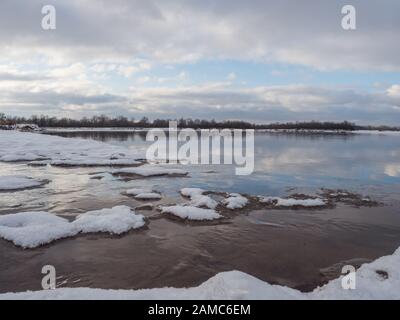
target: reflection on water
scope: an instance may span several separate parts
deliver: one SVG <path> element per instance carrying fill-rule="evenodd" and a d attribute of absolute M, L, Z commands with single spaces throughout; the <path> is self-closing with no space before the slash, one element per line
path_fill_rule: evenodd
<path fill-rule="evenodd" d="M 255 172 L 249 176 L 235 176 L 233 165 L 203 165 L 187 166 L 191 178 L 183 179 L 170 179 L 158 178 L 125 182 L 108 175 L 101 180 L 95 180 L 88 174 L 110 170 L 106 168 L 78 168 L 70 169 L 51 167 L 29 167 L 23 164 L 0 163 L 0 174 L 18 174 L 47 179 L 51 181 L 48 185 L 40 189 L 27 190 L 22 192 L 1 194 L 0 203 L 0 212 L 6 212 L 36 208 L 61 213 L 84 210 L 107 203 L 120 203 L 128 200 L 120 194 L 129 187 L 146 186 L 153 187 L 172 198 L 179 198 L 178 192 L 181 188 L 190 186 L 203 188 L 207 190 L 225 191 L 264 195 L 284 195 L 288 189 L 296 188 L 307 191 L 314 191 L 319 188 L 342 188 L 370 195 L 382 201 L 397 201 L 400 182 L 400 139 L 396 136 L 390 136 L 359 134 L 281 134 L 257 133 L 255 137 Z M 62 136 L 97 140 L 130 148 L 142 148 L 151 143 L 146 141 L 146 132 L 92 132 L 77 132 L 57 133 Z"/>
<path fill-rule="evenodd" d="M 389 136 L 361 134 L 301 134 L 265 133 L 257 132 L 255 139 L 255 173 L 247 177 L 232 176 L 233 167 L 227 166 L 219 166 L 215 168 L 209 168 L 209 166 L 197 166 L 189 168 L 197 173 L 216 169 L 217 173 L 206 177 L 207 186 L 218 187 L 222 178 L 227 179 L 228 186 L 236 185 L 232 191 L 256 193 L 268 191 L 281 192 L 285 187 L 292 186 L 321 187 L 330 187 L 363 188 L 367 185 L 400 184 L 400 139 L 396 136 Z M 88 139 L 92 139 L 133 148 L 137 146 L 142 147 L 151 143 L 146 141 L 146 132 L 68 132 L 57 134 L 67 137 L 76 137 Z"/>
<path fill-rule="evenodd" d="M 54 264 L 60 275 L 72 281 L 67 286 L 88 286 L 108 288 L 133 288 L 196 285 L 218 272 L 236 269 L 252 274 L 264 280 L 309 290 L 327 279 L 322 279 L 319 270 L 339 262 L 354 258 L 372 259 L 391 252 L 400 245 L 400 139 L 395 136 L 357 134 L 343 135 L 277 134 L 257 133 L 255 139 L 255 172 L 249 176 L 236 176 L 232 165 L 186 166 L 191 177 L 171 179 L 161 177 L 141 180 L 123 181 L 109 174 L 110 168 L 79 168 L 29 167 L 22 163 L 0 163 L 0 175 L 18 174 L 50 180 L 49 184 L 42 188 L 10 193 L 0 193 L 0 213 L 45 210 L 68 216 L 90 210 L 122 204 L 134 207 L 143 203 L 120 194 L 127 189 L 135 187 L 147 187 L 162 192 L 165 197 L 161 202 L 168 203 L 182 201 L 178 191 L 184 187 L 200 187 L 208 190 L 237 192 L 264 195 L 284 195 L 290 192 L 314 192 L 321 187 L 346 189 L 364 194 L 385 203 L 384 207 L 362 209 L 340 206 L 333 210 L 311 211 L 257 211 L 235 217 L 228 224 L 208 226 L 190 226 L 165 219 L 151 220 L 147 229 L 116 238 L 100 235 L 87 235 L 65 240 L 34 250 L 21 250 L 0 239 L 0 291 L 38 289 L 40 285 L 40 269 L 43 264 Z M 70 132 L 57 135 L 97 140 L 130 148 L 147 146 L 146 132 Z M 104 172 L 102 180 L 93 179 L 93 173 Z M 155 212 L 144 212 L 149 216 Z"/>

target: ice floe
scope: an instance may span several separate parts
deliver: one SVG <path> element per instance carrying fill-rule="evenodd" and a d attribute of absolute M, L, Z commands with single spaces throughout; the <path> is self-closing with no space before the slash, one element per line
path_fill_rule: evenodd
<path fill-rule="evenodd" d="M 112 208 L 90 211 L 80 215 L 72 222 L 47 212 L 23 212 L 14 214 L 0 215 L 0 237 L 13 242 L 16 245 L 25 248 L 34 248 L 51 242 L 58 239 L 74 236 L 80 233 L 107 232 L 113 234 L 121 234 L 130 230 L 142 227 L 145 224 L 143 216 L 135 213 L 128 206 L 117 206 Z"/>
<path fill-rule="evenodd" d="M 232 210 L 236 209 L 240 209 L 244 207 L 248 204 L 248 199 L 241 195 L 237 193 L 231 193 L 228 198 L 224 199 L 223 202 L 226 206 L 227 208 Z"/>
<path fill-rule="evenodd" d="M 152 189 L 146 188 L 132 188 L 125 191 L 125 194 L 134 196 L 145 193 L 152 193 L 153 191 Z"/>
<path fill-rule="evenodd" d="M 118 235 L 126 232 L 132 229 L 136 229 L 141 227 L 145 224 L 143 215 L 136 214 L 132 212 L 131 208 L 124 206 L 117 206 L 115 207 L 92 211 L 87 212 L 78 216 L 72 223 L 80 232 L 85 233 L 105 232 Z"/>
<path fill-rule="evenodd" d="M 122 194 L 124 194 L 129 196 L 133 196 L 135 199 L 142 200 L 158 200 L 162 198 L 162 196 L 160 193 L 153 190 L 149 188 L 131 188 L 133 189 L 129 189 Z"/>
<path fill-rule="evenodd" d="M 135 300 L 141 299 L 158 300 L 162 299 L 189 300 L 201 299 L 206 300 L 268 300 L 281 299 L 298 300 L 302 299 L 323 300 L 341 299 L 352 300 L 370 299 L 374 300 L 383 299 L 389 299 L 396 300 L 400 299 L 400 247 L 394 254 L 382 257 L 370 263 L 364 264 L 356 271 L 356 288 L 352 290 L 345 290 L 342 286 L 343 276 L 331 281 L 327 285 L 317 288 L 313 291 L 306 293 L 284 286 L 270 284 L 240 271 L 232 271 L 219 273 L 198 286 L 190 288 L 160 288 L 136 290 L 114 290 L 83 288 L 63 288 L 42 291 L 0 294 L 0 299 L 4 300 L 31 299 L 62 299 L 77 300 L 81 299 L 108 300 L 116 299 Z"/>
<path fill-rule="evenodd" d="M 0 133 L 0 161 L 6 162 L 25 161 L 31 161 L 35 165 L 44 165 L 49 164 L 53 165 L 78 166 L 114 166 L 137 165 L 142 163 L 134 159 L 143 158 L 144 150 L 135 150 L 96 141 L 77 138 L 67 138 L 56 136 L 36 133 L 20 132 L 12 130 L 8 131 L 2 130 Z"/>
<path fill-rule="evenodd" d="M 158 200 L 162 198 L 162 195 L 158 193 L 154 192 L 148 192 L 144 193 L 140 193 L 134 196 L 135 199 L 142 200 Z"/>
<path fill-rule="evenodd" d="M 17 246 L 25 248 L 34 248 L 51 242 L 55 240 L 76 235 L 78 231 L 75 226 L 65 219 L 47 212 L 23 212 L 21 213 L 2 215 L 0 217 L 0 237 L 13 242 Z"/>
<path fill-rule="evenodd" d="M 160 207 L 161 212 L 171 214 L 178 217 L 182 219 L 201 221 L 204 220 L 213 220 L 222 218 L 222 216 L 213 209 L 207 209 L 199 208 L 194 206 L 186 205 L 175 205 L 173 206 L 164 206 Z"/>
<path fill-rule="evenodd" d="M 7 176 L 0 176 L 0 191 L 7 191 L 20 190 L 24 189 L 37 187 L 41 186 L 47 182 L 48 181 L 34 179 L 30 177 L 18 175 L 9 175 Z"/>
<path fill-rule="evenodd" d="M 265 203 L 269 203 L 273 204 L 278 207 L 292 207 L 297 206 L 308 207 L 312 207 L 325 206 L 326 203 L 323 199 L 317 198 L 301 199 L 291 198 L 269 197 L 261 197 L 259 202 Z"/>
<path fill-rule="evenodd" d="M 209 196 L 202 194 L 206 192 L 205 190 L 198 188 L 184 188 L 179 192 L 184 196 L 190 198 L 189 206 L 190 205 L 196 207 L 205 207 L 211 209 L 215 209 L 219 203 L 216 201 Z"/>

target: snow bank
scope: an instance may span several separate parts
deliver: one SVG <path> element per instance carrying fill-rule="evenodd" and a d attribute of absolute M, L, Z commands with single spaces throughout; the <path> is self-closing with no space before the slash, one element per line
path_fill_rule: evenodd
<path fill-rule="evenodd" d="M 0 215 L 0 237 L 13 242 L 16 245 L 25 248 L 34 248 L 51 242 L 58 239 L 74 236 L 79 233 L 106 232 L 113 234 L 121 234 L 130 230 L 142 227 L 145 224 L 143 215 L 135 214 L 128 206 L 117 206 L 110 209 L 104 209 L 88 212 L 80 215 L 72 222 L 47 212 L 26 212 L 4 215 Z"/>
<path fill-rule="evenodd" d="M 4 190 L 7 191 L 18 190 L 42 186 L 45 182 L 46 181 L 37 180 L 29 177 L 17 175 L 11 175 L 7 176 L 0 176 L 0 191 Z"/>
<path fill-rule="evenodd" d="M 218 203 L 210 197 L 202 194 L 206 191 L 205 190 L 198 188 L 182 188 L 180 192 L 183 196 L 191 198 L 190 199 L 190 205 L 196 207 L 205 207 L 210 209 L 214 209 L 217 207 Z"/>
<path fill-rule="evenodd" d="M 240 209 L 246 206 L 248 202 L 248 199 L 241 195 L 236 193 L 231 193 L 228 198 L 224 199 L 223 202 L 226 206 L 227 208 L 232 210 L 236 209 Z"/>
<path fill-rule="evenodd" d="M 189 173 L 181 169 L 167 168 L 163 167 L 159 167 L 151 165 L 143 165 L 143 166 L 132 168 L 126 168 L 115 170 L 112 173 L 113 175 L 132 176 L 148 177 L 161 176 L 185 176 Z"/>
<path fill-rule="evenodd" d="M 131 208 L 124 206 L 117 206 L 110 209 L 104 209 L 92 211 L 79 215 L 72 223 L 80 232 L 84 233 L 107 232 L 113 234 L 121 234 L 133 229 L 141 228 L 145 224 L 143 215 L 136 214 L 132 212 Z"/>
<path fill-rule="evenodd" d="M 326 204 L 324 200 L 319 198 L 302 199 L 288 198 L 287 199 L 278 197 L 262 197 L 261 196 L 260 201 L 264 203 L 274 203 L 275 206 L 280 207 L 284 207 L 299 206 L 308 207 L 325 206 Z"/>
<path fill-rule="evenodd" d="M 67 220 L 47 212 L 22 212 L 22 213 L 3 215 L 0 216 L 0 237 L 13 242 L 16 245 L 25 248 L 32 248 L 49 243 L 55 240 L 76 235 L 79 231 Z"/>
<path fill-rule="evenodd" d="M 34 133 L 2 130 L 0 133 L 0 161 L 8 162 L 21 161 L 35 161 L 31 163 L 36 165 L 45 164 L 75 166 L 87 166 L 102 165 L 106 166 L 113 165 L 135 165 L 141 163 L 134 159 L 143 158 L 144 150 L 134 150 L 101 142 L 76 138 L 67 138 L 56 136 Z"/>
<path fill-rule="evenodd" d="M 162 213 L 168 213 L 176 216 L 182 219 L 194 220 L 198 221 L 207 220 L 213 220 L 221 218 L 222 216 L 212 209 L 205 209 L 187 205 L 188 206 L 182 205 L 177 205 L 171 206 L 160 207 Z"/>
<path fill-rule="evenodd" d="M 190 300 L 202 299 L 207 300 L 223 300 L 236 299 L 250 300 L 297 299 L 312 299 L 316 300 L 327 299 L 391 299 L 396 300 L 400 299 L 400 247 L 393 255 L 380 258 L 371 263 L 362 265 L 356 274 L 356 290 L 344 290 L 341 286 L 342 277 L 331 281 L 326 285 L 309 293 L 305 293 L 283 286 L 269 284 L 245 273 L 237 271 L 223 272 L 218 274 L 196 287 L 190 288 L 169 288 L 134 290 L 111 290 L 84 288 L 63 288 L 44 291 L 0 294 L 0 299 L 4 300 L 29 299 L 68 299 L 72 300 L 85 299 L 101 300 L 120 299 L 127 299 L 131 300 L 144 299 L 154 300 L 161 299 Z M 377 272 L 385 271 L 389 278 L 380 276 Z"/>

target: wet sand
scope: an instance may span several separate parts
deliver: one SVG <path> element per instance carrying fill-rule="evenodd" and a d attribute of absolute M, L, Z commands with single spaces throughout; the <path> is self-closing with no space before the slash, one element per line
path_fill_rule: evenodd
<path fill-rule="evenodd" d="M 196 286 L 221 271 L 238 270 L 245 272 L 271 283 L 285 285 L 305 291 L 311 290 L 341 272 L 333 270 L 328 278 L 320 271 L 341 262 L 356 259 L 374 259 L 393 252 L 400 244 L 400 218 L 393 206 L 370 208 L 356 208 L 339 204 L 335 209 L 325 210 L 259 210 L 237 215 L 223 224 L 189 224 L 170 219 L 166 215 L 158 219 L 151 219 L 145 228 L 120 236 L 111 236 L 103 234 L 84 235 L 57 241 L 51 244 L 31 250 L 23 250 L 0 238 L 0 292 L 35 290 L 41 289 L 41 267 L 47 264 L 54 265 L 57 271 L 58 285 L 72 287 L 88 287 L 122 289 L 134 289 L 170 286 L 179 287 Z M 378 218 L 384 214 L 386 222 L 376 224 Z M 156 211 L 141 211 L 146 216 L 154 215 Z"/>

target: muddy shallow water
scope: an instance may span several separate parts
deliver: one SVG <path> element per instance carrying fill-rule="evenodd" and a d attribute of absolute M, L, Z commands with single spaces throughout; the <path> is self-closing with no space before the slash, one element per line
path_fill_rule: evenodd
<path fill-rule="evenodd" d="M 169 286 L 195 286 L 221 271 L 240 270 L 267 281 L 308 291 L 339 274 L 341 268 L 335 267 L 328 275 L 324 270 L 341 262 L 355 265 L 393 252 L 400 244 L 400 142 L 398 137 L 361 135 L 349 136 L 303 136 L 259 134 L 256 138 L 256 171 L 252 176 L 236 177 L 231 166 L 202 166 L 188 167 L 191 176 L 184 178 L 158 178 L 124 181 L 110 175 L 107 168 L 77 168 L 29 167 L 22 163 L 0 163 L 0 174 L 23 174 L 51 181 L 41 188 L 0 194 L 0 214 L 32 210 L 45 210 L 71 218 L 80 212 L 123 204 L 133 207 L 146 203 L 120 194 L 127 189 L 134 187 L 153 187 L 164 195 L 163 200 L 154 203 L 172 203 L 185 201 L 178 193 L 181 187 L 199 187 L 209 190 L 236 192 L 258 195 L 283 195 L 296 192 L 316 193 L 320 188 L 340 188 L 370 196 L 385 205 L 371 208 L 339 204 L 334 209 L 312 210 L 257 210 L 235 214 L 232 218 L 219 224 L 183 223 L 165 216 L 155 219 L 156 211 L 139 211 L 144 215 L 151 218 L 144 229 L 133 231 L 119 237 L 102 234 L 81 235 L 74 238 L 61 240 L 33 250 L 23 250 L 0 238 L 0 292 L 40 289 L 42 266 L 48 264 L 56 266 L 59 286 L 111 288 L 147 288 Z M 101 140 L 130 147 L 145 146 L 143 135 L 136 133 L 89 133 L 70 133 L 65 135 Z M 105 172 L 103 179 L 93 179 L 93 173 Z"/>

